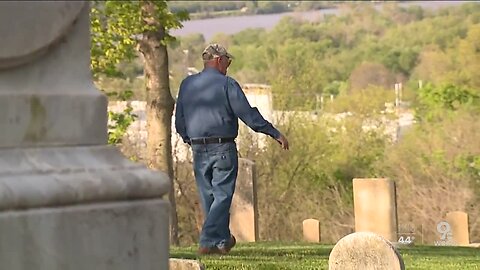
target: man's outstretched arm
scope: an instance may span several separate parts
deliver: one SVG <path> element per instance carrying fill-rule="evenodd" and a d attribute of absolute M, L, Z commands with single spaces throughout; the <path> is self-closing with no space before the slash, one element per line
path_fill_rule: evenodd
<path fill-rule="evenodd" d="M 275 139 L 281 144 L 284 149 L 288 149 L 288 141 L 271 123 L 264 119 L 260 113 L 257 108 L 252 108 L 239 84 L 235 80 L 228 78 L 227 87 L 227 95 L 232 109 L 235 115 L 243 121 L 249 127 L 256 132 L 260 132 L 270 136 Z"/>

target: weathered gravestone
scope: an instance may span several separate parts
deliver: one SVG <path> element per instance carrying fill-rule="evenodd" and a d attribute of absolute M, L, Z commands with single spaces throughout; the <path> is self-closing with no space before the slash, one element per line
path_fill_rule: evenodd
<path fill-rule="evenodd" d="M 468 214 L 464 212 L 460 211 L 454 211 L 446 214 L 446 220 L 450 227 L 452 239 L 454 244 L 458 246 L 469 246 L 470 244 L 469 235 Z"/>
<path fill-rule="evenodd" d="M 93 86 L 90 70 L 90 60 L 89 3 L 84 1 L 18 2 L 0 1 L 0 35 L 2 42 L 0 55 L 0 269 L 17 270 L 74 270 L 97 269 L 109 270 L 152 269 L 168 269 L 168 203 L 160 198 L 169 191 L 169 182 L 165 174 L 151 171 L 126 159 L 114 148 L 107 145 L 107 98 Z"/>
<path fill-rule="evenodd" d="M 255 163 L 247 159 L 239 158 L 239 167 L 235 193 L 234 194 L 230 211 L 230 225 L 231 233 L 234 234 L 238 242 L 254 242 L 258 240 L 258 218 L 256 194 L 255 171 Z"/>
<path fill-rule="evenodd" d="M 205 268 L 203 264 L 196 260 L 184 259 L 170 258 L 169 261 L 169 270 L 204 270 Z"/>
<path fill-rule="evenodd" d="M 389 179 L 353 179 L 354 206 L 355 220 L 355 232 L 372 232 L 378 234 L 392 242 L 397 242 L 397 214 L 396 205 L 395 182 Z"/>
<path fill-rule="evenodd" d="M 305 241 L 310 242 L 319 243 L 321 240 L 321 232 L 320 223 L 318 220 L 314 219 L 307 219 L 302 222 L 303 228 L 303 237 Z"/>
<path fill-rule="evenodd" d="M 403 259 L 396 249 L 390 242 L 379 235 L 369 232 L 357 232 L 348 235 L 339 240 L 332 250 L 329 257 L 329 270 L 405 270 Z"/>

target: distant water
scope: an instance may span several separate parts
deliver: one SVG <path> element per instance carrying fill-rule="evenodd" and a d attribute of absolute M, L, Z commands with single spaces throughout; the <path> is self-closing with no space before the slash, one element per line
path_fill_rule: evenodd
<path fill-rule="evenodd" d="M 195 33 L 199 33 L 203 34 L 207 42 L 214 36 L 219 33 L 232 34 L 239 32 L 248 28 L 262 28 L 268 30 L 272 29 L 284 16 L 292 16 L 312 21 L 316 20 L 328 14 L 338 15 L 340 11 L 339 9 L 334 8 L 330 9 L 326 9 L 306 12 L 293 12 L 277 14 L 255 15 L 228 17 L 214 18 L 210 19 L 194 20 L 184 22 L 184 28 L 172 31 L 172 34 L 176 36 L 183 36 Z M 410 2 L 403 2 L 398 5 L 403 7 L 412 6 L 421 6 L 422 8 L 434 10 L 441 8 L 452 6 L 456 6 L 470 2 L 477 2 L 475 1 L 414 1 Z M 376 4 L 376 8 L 381 8 L 381 4 Z M 372 3 L 364 3 L 366 4 L 373 5 Z"/>

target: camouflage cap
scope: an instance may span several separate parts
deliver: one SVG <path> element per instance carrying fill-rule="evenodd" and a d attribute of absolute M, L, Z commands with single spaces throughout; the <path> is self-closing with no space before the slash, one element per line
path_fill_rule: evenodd
<path fill-rule="evenodd" d="M 210 60 L 216 57 L 226 56 L 229 58 L 233 59 L 233 55 L 229 54 L 225 48 L 225 47 L 222 46 L 216 43 L 214 43 L 209 45 L 204 49 L 204 50 L 202 54 L 202 59 L 205 60 Z"/>

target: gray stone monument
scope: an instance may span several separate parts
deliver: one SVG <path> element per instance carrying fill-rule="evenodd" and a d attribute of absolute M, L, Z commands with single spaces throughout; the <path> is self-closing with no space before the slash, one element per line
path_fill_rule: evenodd
<path fill-rule="evenodd" d="M 258 218 L 256 194 L 255 171 L 255 164 L 251 160 L 239 158 L 239 168 L 236 188 L 232 202 L 230 221 L 230 227 L 232 234 L 234 234 L 238 242 L 254 242 L 258 240 Z"/>
<path fill-rule="evenodd" d="M 13 2 L 1 1 L 0 6 L 0 35 L 2 42 L 0 55 L 0 269 L 19 270 L 73 270 L 96 269 L 112 270 L 149 269 L 168 269 L 168 202 L 161 198 L 169 191 L 169 182 L 166 174 L 151 171 L 124 158 L 116 148 L 107 145 L 107 98 L 93 86 L 89 65 L 90 56 L 89 7 L 88 2 L 81 1 L 63 2 Z"/>
<path fill-rule="evenodd" d="M 329 270 L 404 270 L 405 266 L 402 258 L 396 249 L 390 242 L 379 235 L 369 232 L 357 232 L 348 235 L 339 240 L 332 250 L 329 257 Z"/>

